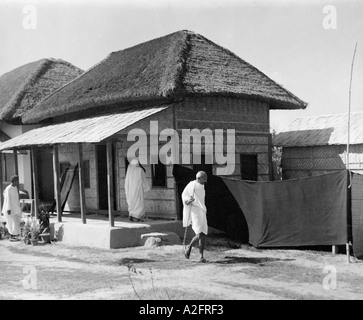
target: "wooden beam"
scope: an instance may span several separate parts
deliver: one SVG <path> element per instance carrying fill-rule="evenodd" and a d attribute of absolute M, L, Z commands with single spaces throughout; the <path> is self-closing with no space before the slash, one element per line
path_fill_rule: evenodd
<path fill-rule="evenodd" d="M 108 141 L 107 146 L 107 175 L 108 195 L 108 205 L 109 223 L 111 227 L 114 227 L 113 203 L 113 196 L 114 198 L 113 191 L 113 166 L 112 147 L 112 143 Z"/>
<path fill-rule="evenodd" d="M 78 143 L 78 150 L 79 174 L 79 180 L 80 200 L 80 206 L 82 222 L 84 224 L 86 224 L 86 215 L 85 196 L 84 180 L 83 169 L 83 150 L 82 143 Z"/>
<path fill-rule="evenodd" d="M 4 153 L 0 152 L 0 214 L 1 216 L 3 201 L 3 154 Z"/>
<path fill-rule="evenodd" d="M 38 219 L 39 202 L 38 187 L 38 171 L 36 157 L 36 151 L 35 147 L 31 147 L 31 154 L 32 168 L 33 188 L 34 209 L 35 218 Z"/>
<path fill-rule="evenodd" d="M 55 145 L 53 148 L 53 166 L 54 186 L 54 190 L 56 202 L 57 218 L 58 222 L 62 222 L 62 214 L 60 190 L 59 167 L 59 163 L 58 146 Z"/>

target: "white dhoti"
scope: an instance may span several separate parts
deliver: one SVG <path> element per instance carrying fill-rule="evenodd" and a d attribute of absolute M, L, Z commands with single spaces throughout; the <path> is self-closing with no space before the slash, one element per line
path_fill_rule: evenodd
<path fill-rule="evenodd" d="M 196 181 L 191 181 L 185 188 L 182 194 L 183 206 L 183 226 L 186 227 L 191 224 L 193 230 L 196 234 L 203 233 L 206 235 L 208 234 L 207 214 L 207 210 L 205 204 L 205 191 L 204 186 Z M 191 205 L 186 205 L 185 201 L 190 199 L 191 196 L 195 199 Z"/>
<path fill-rule="evenodd" d="M 197 234 L 202 233 L 206 235 L 208 234 L 208 229 L 206 213 L 205 211 L 198 207 L 192 206 L 191 215 L 191 223 L 193 231 Z"/>
<path fill-rule="evenodd" d="M 11 235 L 19 235 L 20 231 L 21 211 L 19 197 L 17 188 L 9 184 L 4 191 L 4 203 L 2 211 L 6 222 L 6 227 Z M 10 214 L 7 212 L 10 211 Z"/>
<path fill-rule="evenodd" d="M 21 216 L 18 214 L 13 214 L 13 213 L 9 215 L 8 214 L 4 214 L 4 215 L 6 222 L 6 227 L 11 235 L 16 236 L 16 235 L 20 235 L 20 228 Z"/>

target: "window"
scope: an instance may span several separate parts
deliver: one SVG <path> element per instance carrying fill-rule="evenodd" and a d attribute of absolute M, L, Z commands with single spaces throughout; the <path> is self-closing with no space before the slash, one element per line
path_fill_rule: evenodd
<path fill-rule="evenodd" d="M 158 164 L 153 164 L 151 165 L 152 177 L 152 186 L 155 187 L 162 187 L 166 188 L 167 186 L 166 167 L 163 163 L 160 162 L 160 158 Z"/>
<path fill-rule="evenodd" d="M 258 179 L 258 159 L 257 154 L 241 154 L 240 157 L 241 179 L 244 180 L 257 181 Z"/>

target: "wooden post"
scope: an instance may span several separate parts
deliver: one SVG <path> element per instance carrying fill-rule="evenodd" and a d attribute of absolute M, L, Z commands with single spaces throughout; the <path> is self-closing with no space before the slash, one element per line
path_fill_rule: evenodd
<path fill-rule="evenodd" d="M 3 154 L 4 153 L 0 152 L 0 214 L 1 216 L 3 201 Z"/>
<path fill-rule="evenodd" d="M 15 175 L 19 176 L 18 161 L 18 157 L 17 150 L 14 149 L 13 151 L 14 161 Z"/>
<path fill-rule="evenodd" d="M 332 248 L 332 254 L 337 254 L 337 249 L 338 249 L 337 245 L 333 245 Z"/>
<path fill-rule="evenodd" d="M 82 143 L 78 143 L 78 150 L 79 174 L 79 180 L 80 200 L 80 206 L 82 222 L 84 224 L 86 224 L 86 215 L 85 196 L 84 180 L 83 175 L 83 152 Z"/>
<path fill-rule="evenodd" d="M 349 243 L 346 243 L 346 254 L 348 262 L 348 263 L 352 262 L 350 260 L 350 248 Z"/>
<path fill-rule="evenodd" d="M 62 215 L 60 189 L 59 168 L 59 163 L 58 146 L 55 145 L 53 148 L 53 165 L 54 185 L 54 190 L 56 202 L 57 218 L 58 222 L 62 222 Z"/>
<path fill-rule="evenodd" d="M 107 146 L 107 174 L 108 194 L 108 205 L 109 223 L 111 227 L 114 227 L 113 205 L 113 196 L 114 198 L 113 191 L 113 169 L 112 148 L 112 143 L 108 141 Z"/>
<path fill-rule="evenodd" d="M 36 153 L 36 149 L 33 147 L 31 147 L 31 155 L 32 167 L 33 187 L 34 210 L 35 218 L 38 219 L 39 202 L 38 191 L 38 175 L 37 168 Z"/>

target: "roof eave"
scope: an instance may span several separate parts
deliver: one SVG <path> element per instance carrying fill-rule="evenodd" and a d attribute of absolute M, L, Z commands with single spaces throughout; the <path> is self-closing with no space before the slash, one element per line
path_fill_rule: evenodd
<path fill-rule="evenodd" d="M 275 110 L 289 110 L 306 109 L 306 108 L 308 105 L 309 104 L 301 100 L 294 102 L 283 101 L 274 99 L 272 100 L 270 100 L 270 109 Z"/>
<path fill-rule="evenodd" d="M 52 114 L 45 114 L 38 116 L 32 116 L 31 112 L 25 115 L 22 119 L 25 124 L 37 124 L 51 119 L 58 118 L 64 116 L 68 116 L 77 115 L 86 111 L 91 114 L 98 113 L 113 113 L 115 108 L 119 108 L 132 107 L 133 105 L 137 106 L 138 103 L 143 104 L 158 104 L 163 105 L 169 103 L 177 102 L 178 100 L 160 96 L 158 97 L 139 97 L 131 99 L 123 99 L 111 100 L 106 102 L 102 101 L 96 102 L 93 100 L 86 103 L 81 104 L 77 105 L 77 110 L 68 113 L 68 109 L 72 108 L 76 105 L 61 106 L 64 108 L 64 112 L 59 112 Z M 96 107 L 104 106 L 108 108 L 101 111 Z"/>

